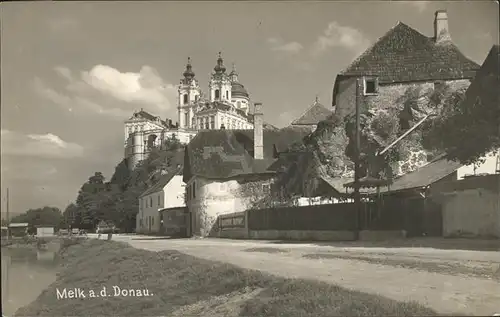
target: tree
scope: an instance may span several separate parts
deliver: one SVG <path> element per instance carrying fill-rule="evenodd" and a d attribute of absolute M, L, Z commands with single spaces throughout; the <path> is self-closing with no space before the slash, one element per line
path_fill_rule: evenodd
<path fill-rule="evenodd" d="M 36 226 L 44 225 L 47 226 L 53 226 L 58 230 L 63 222 L 63 216 L 61 212 L 58 208 L 45 206 L 46 207 L 34 209 L 30 209 L 24 213 L 16 216 L 11 219 L 11 223 L 17 223 L 22 222 L 30 224 L 28 230 L 32 233 L 36 232 Z"/>

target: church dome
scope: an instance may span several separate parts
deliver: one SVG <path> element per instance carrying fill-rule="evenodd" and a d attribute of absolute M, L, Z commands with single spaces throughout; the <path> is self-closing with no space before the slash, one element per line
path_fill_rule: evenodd
<path fill-rule="evenodd" d="M 234 97 L 244 97 L 248 98 L 249 96 L 248 92 L 247 91 L 243 85 L 238 82 L 233 82 L 232 84 L 231 91 L 231 95 Z"/>

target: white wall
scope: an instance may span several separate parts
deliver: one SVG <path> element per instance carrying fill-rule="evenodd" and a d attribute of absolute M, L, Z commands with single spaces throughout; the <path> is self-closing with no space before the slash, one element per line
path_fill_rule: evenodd
<path fill-rule="evenodd" d="M 158 192 L 154 193 L 139 198 L 139 212 L 137 216 L 137 225 L 136 232 L 145 233 L 155 233 L 159 232 L 160 227 L 159 210 L 162 209 L 163 197 L 163 191 Z M 139 224 L 142 218 L 142 226 Z"/>
<path fill-rule="evenodd" d="M 162 209 L 168 208 L 181 207 L 185 207 L 185 203 L 184 199 L 185 189 L 186 184 L 183 181 L 183 175 L 175 175 L 171 180 L 164 188 L 163 192 Z"/>
<path fill-rule="evenodd" d="M 175 175 L 170 181 L 162 190 L 148 195 L 141 198 L 139 198 L 139 211 L 136 220 L 136 232 L 147 233 L 156 233 L 160 231 L 160 217 L 159 210 L 167 208 L 181 207 L 185 206 L 184 198 L 185 184 L 182 180 L 182 175 Z M 140 225 L 140 221 L 142 218 L 142 228 Z"/>
<path fill-rule="evenodd" d="M 41 237 L 54 236 L 54 228 L 52 227 L 38 227 L 37 230 L 37 237 Z"/>
<path fill-rule="evenodd" d="M 447 195 L 446 199 L 443 205 L 443 232 L 444 236 L 471 236 L 494 237 L 500 238 L 500 205 L 499 194 L 500 193 L 480 188 L 478 189 L 470 189 L 462 191 L 458 191 Z"/>
<path fill-rule="evenodd" d="M 207 236 L 210 232 L 218 216 L 236 212 L 242 212 L 250 208 L 253 197 L 245 197 L 241 192 L 242 185 L 237 180 L 219 181 L 211 180 L 199 177 L 194 177 L 185 187 L 190 188 L 187 202 L 189 211 L 191 212 L 192 220 L 192 228 L 195 235 Z M 263 180 L 262 184 L 266 183 L 269 184 L 269 180 Z M 195 186 L 195 195 L 193 198 L 192 191 Z"/>

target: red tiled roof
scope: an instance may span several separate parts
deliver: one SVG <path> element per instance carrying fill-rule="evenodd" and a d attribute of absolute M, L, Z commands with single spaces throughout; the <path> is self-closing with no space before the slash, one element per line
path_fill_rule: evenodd
<path fill-rule="evenodd" d="M 317 125 L 321 121 L 325 120 L 334 113 L 323 105 L 317 102 L 314 102 L 300 117 L 292 122 L 292 125 Z"/>
<path fill-rule="evenodd" d="M 289 127 L 278 130 L 264 130 L 264 160 L 253 160 L 253 130 L 212 130 L 200 131 L 186 147 L 184 162 L 184 181 L 188 181 L 192 176 L 196 175 L 208 178 L 216 178 L 220 179 L 233 177 L 239 175 L 257 173 L 275 173 L 268 169 L 276 160 L 275 155 L 275 151 L 285 151 L 289 145 L 302 139 L 308 133 L 303 129 L 297 129 Z"/>
<path fill-rule="evenodd" d="M 388 83 L 422 81 L 461 79 L 465 78 L 470 79 L 474 77 L 474 71 L 478 69 L 479 65 L 464 56 L 453 43 L 436 44 L 433 38 L 424 35 L 400 21 L 396 26 L 391 29 L 344 70 L 338 75 L 345 76 L 373 75 L 378 77 L 380 83 Z"/>

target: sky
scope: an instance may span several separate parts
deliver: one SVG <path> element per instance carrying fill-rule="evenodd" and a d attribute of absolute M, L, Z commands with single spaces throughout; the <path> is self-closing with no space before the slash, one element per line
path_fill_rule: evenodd
<path fill-rule="evenodd" d="M 498 1 L 436 2 L 413 1 L 409 2 L 371 1 L 235 2 L 159 2 L 10 2 L 1 4 L 1 207 L 5 211 L 6 187 L 10 189 L 10 213 L 17 213 L 47 205 L 63 208 L 75 199 L 80 186 L 95 172 L 100 171 L 109 179 L 124 153 L 124 122 L 134 111 L 142 108 L 156 115 L 176 121 L 177 87 L 189 55 L 201 86 L 206 92 L 209 77 L 220 51 L 229 70 L 234 62 L 240 81 L 249 90 L 251 100 L 263 102 L 265 120 L 281 128 L 301 115 L 317 96 L 322 104 L 330 107 L 334 77 L 371 44 L 400 21 L 432 37 L 434 12 L 439 9 L 447 9 L 452 39 L 466 56 L 481 65 L 492 45 L 499 43 Z"/>

